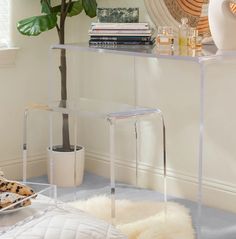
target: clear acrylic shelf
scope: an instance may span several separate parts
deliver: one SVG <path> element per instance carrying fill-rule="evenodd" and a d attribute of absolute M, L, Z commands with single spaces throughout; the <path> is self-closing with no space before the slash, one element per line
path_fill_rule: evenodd
<path fill-rule="evenodd" d="M 41 216 L 49 210 L 56 206 L 57 196 L 56 186 L 54 185 L 44 184 L 38 183 L 24 182 L 23 184 L 32 188 L 35 192 L 35 194 L 25 198 L 7 207 L 0 209 L 0 236 L 10 231 L 16 227 L 20 226 Z M 31 199 L 31 205 L 25 207 L 15 208 L 18 204 Z"/>
<path fill-rule="evenodd" d="M 69 114 L 82 116 L 87 117 L 92 117 L 106 119 L 123 119 L 135 117 L 140 117 L 149 115 L 157 113 L 161 113 L 159 109 L 150 108 L 146 107 L 141 107 L 125 104 L 104 101 L 84 98 L 80 98 L 79 100 L 75 101 L 54 101 L 44 105 L 40 105 L 36 104 L 29 107 L 31 109 L 39 109 L 56 112 L 64 114 Z"/>
<path fill-rule="evenodd" d="M 61 49 L 72 50 L 92 52 L 109 53 L 123 55 L 135 56 L 151 58 L 159 58 L 181 60 L 185 60 L 198 62 L 202 59 L 216 56 L 217 49 L 215 45 L 204 45 L 202 50 L 199 51 L 186 48 L 179 49 L 177 46 L 174 50 L 159 50 L 155 45 L 151 46 L 149 45 L 145 46 L 135 45 L 131 46 L 125 45 L 105 45 L 91 46 L 87 43 L 72 43 L 70 44 L 63 44 L 65 45 L 58 44 L 52 45 L 50 49 Z"/>

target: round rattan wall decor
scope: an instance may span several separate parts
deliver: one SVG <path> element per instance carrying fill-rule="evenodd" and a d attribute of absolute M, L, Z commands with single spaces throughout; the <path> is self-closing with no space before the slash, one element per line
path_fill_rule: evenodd
<path fill-rule="evenodd" d="M 148 13 L 156 27 L 159 25 L 166 26 L 173 26 L 176 32 L 181 21 L 181 18 L 186 17 L 189 19 L 189 25 L 192 27 L 196 27 L 199 31 L 199 33 L 205 37 L 210 37 L 210 32 L 208 20 L 208 8 L 209 0 L 144 0 Z"/>
<path fill-rule="evenodd" d="M 230 7 L 232 12 L 235 14 L 236 14 L 236 3 L 230 3 Z M 236 1 L 235 0 L 235 2 L 236 2 Z"/>

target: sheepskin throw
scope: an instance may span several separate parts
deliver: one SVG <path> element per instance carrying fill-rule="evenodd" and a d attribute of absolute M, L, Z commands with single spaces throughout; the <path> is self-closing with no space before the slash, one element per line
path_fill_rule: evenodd
<path fill-rule="evenodd" d="M 191 218 L 187 209 L 183 206 L 172 202 L 168 202 L 165 208 L 165 204 L 161 202 L 153 202 L 143 201 L 141 202 L 125 200 L 116 200 L 116 224 L 117 228 L 127 235 L 129 239 L 194 239 L 195 235 L 192 224 Z M 108 222 L 110 222 L 110 198 L 106 196 L 97 196 L 85 201 L 76 201 L 69 204 L 72 206 L 87 212 L 95 216 Z"/>

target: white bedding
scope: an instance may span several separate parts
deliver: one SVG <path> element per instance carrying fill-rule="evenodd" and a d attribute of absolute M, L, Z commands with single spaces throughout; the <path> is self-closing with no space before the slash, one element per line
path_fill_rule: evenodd
<path fill-rule="evenodd" d="M 47 212 L 42 216 L 31 221 L 21 226 L 18 226 L 14 228 L 7 233 L 0 236 L 1 239 L 54 239 L 127 239 L 127 237 L 121 234 L 121 232 L 111 225 L 101 220 L 97 219 L 86 213 L 79 210 L 68 207 L 64 208 L 58 207 Z"/>

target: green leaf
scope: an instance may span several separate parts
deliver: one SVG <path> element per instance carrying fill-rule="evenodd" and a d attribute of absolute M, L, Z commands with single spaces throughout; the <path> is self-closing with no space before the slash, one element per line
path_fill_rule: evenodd
<path fill-rule="evenodd" d="M 57 6 L 52 7 L 52 12 L 56 14 L 60 15 L 61 11 L 61 5 L 57 5 Z"/>
<path fill-rule="evenodd" d="M 79 14 L 83 11 L 83 7 L 82 0 L 77 1 L 73 2 L 72 3 L 70 10 L 69 8 L 68 16 L 73 17 L 71 16 L 75 16 Z"/>
<path fill-rule="evenodd" d="M 42 13 L 51 14 L 50 5 L 51 7 L 51 0 L 42 0 L 40 1 L 41 5 L 41 8 L 42 6 L 41 11 Z"/>
<path fill-rule="evenodd" d="M 82 0 L 83 2 L 83 7 L 87 15 L 92 18 L 96 16 L 97 7 L 97 3 L 96 0 Z"/>
<path fill-rule="evenodd" d="M 69 9 L 67 16 L 71 17 L 80 14 L 83 10 L 82 0 L 79 0 L 72 2 Z M 57 5 L 52 8 L 52 12 L 57 14 L 58 15 L 62 14 L 61 13 L 61 5 Z"/>
<path fill-rule="evenodd" d="M 56 14 L 50 14 L 48 15 L 44 15 L 31 17 L 26 19 L 24 19 L 18 22 L 17 28 L 20 33 L 24 35 L 32 36 L 36 36 L 55 27 L 57 23 L 57 18 Z"/>

